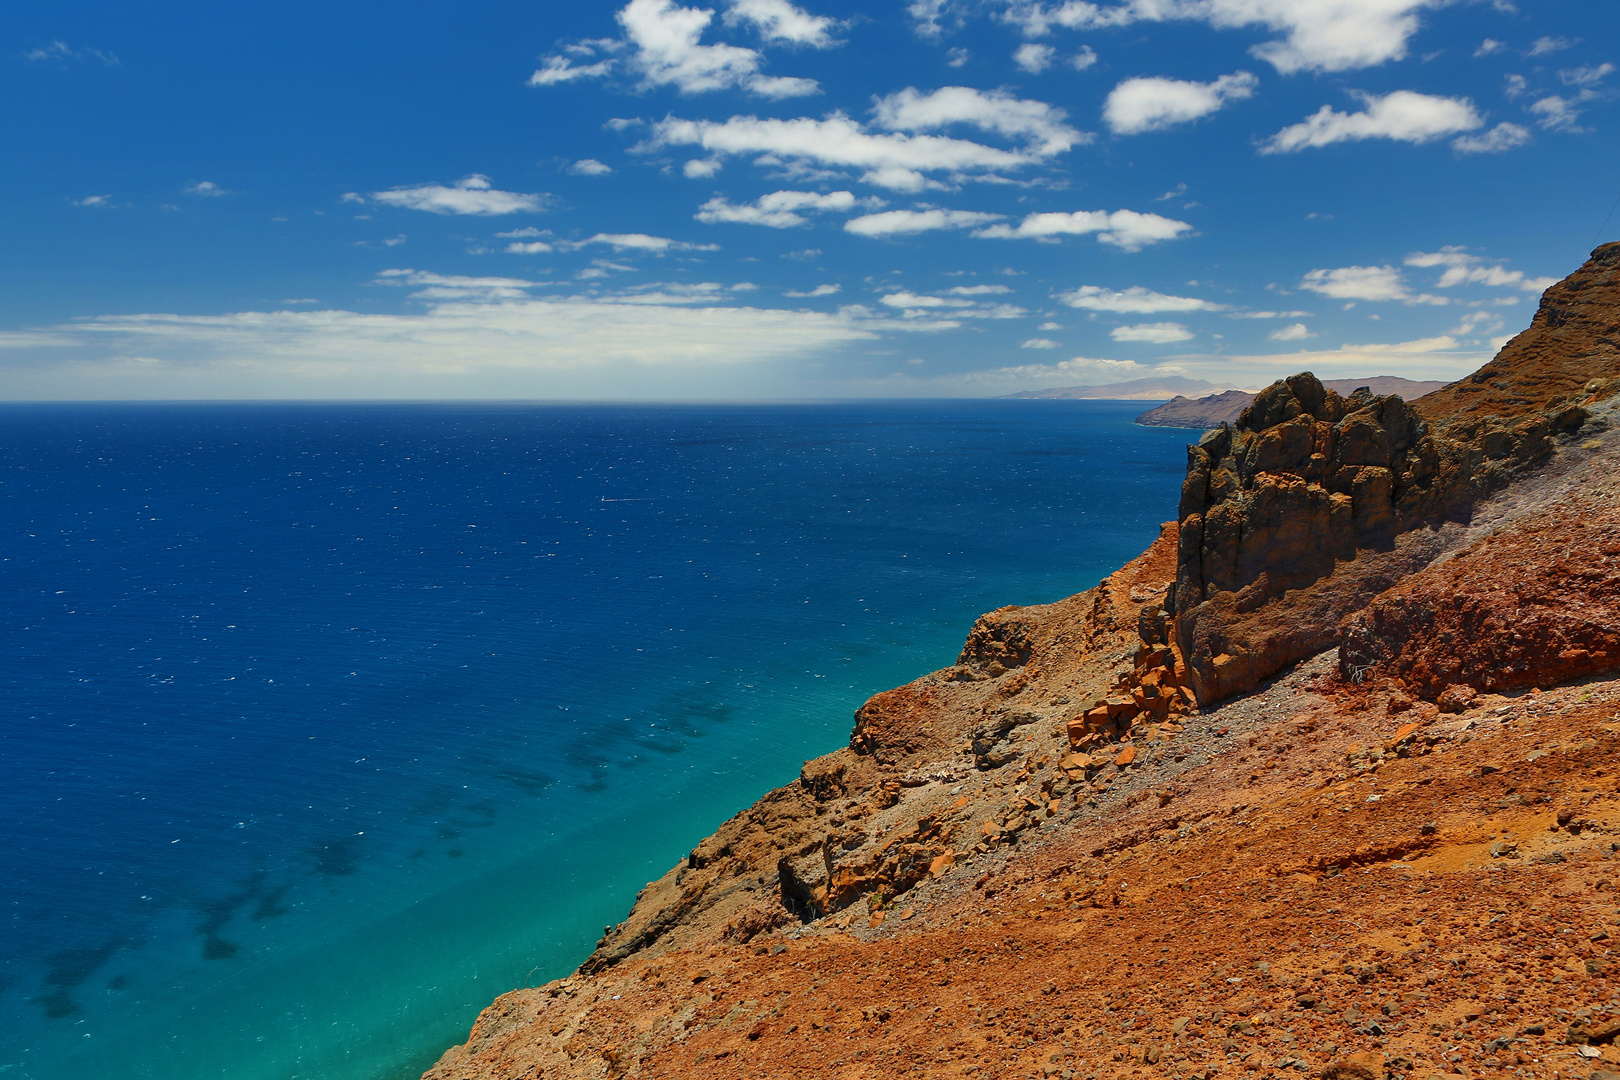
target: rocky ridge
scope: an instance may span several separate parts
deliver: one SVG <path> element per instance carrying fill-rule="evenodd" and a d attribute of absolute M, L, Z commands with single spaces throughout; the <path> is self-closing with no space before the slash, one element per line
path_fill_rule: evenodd
<path fill-rule="evenodd" d="M 1224 392 L 1193 398 L 1180 395 L 1138 416 L 1135 422 L 1139 425 L 1173 427 L 1202 430 L 1237 421 L 1246 407 L 1254 401 L 1255 393 L 1242 390 L 1229 390 Z M 1364 386 L 1377 395 L 1397 394 L 1410 401 L 1442 388 L 1448 384 L 1432 381 L 1415 381 L 1393 376 L 1376 376 L 1364 379 L 1325 380 L 1323 385 L 1343 395 L 1349 395 Z"/>
<path fill-rule="evenodd" d="M 1145 553 L 1089 591 L 1049 605 L 995 611 L 977 622 L 956 665 L 875 697 L 859 710 L 849 747 L 806 764 L 799 778 L 735 817 L 644 893 L 573 978 L 503 997 L 428 1075 L 435 1080 L 528 1076 L 1017 1075 L 1209 1075 L 1223 1068 L 1430 1071 L 1507 1057 L 1529 1074 L 1554 1058 L 1555 1008 L 1585 1010 L 1584 1025 L 1619 1011 L 1596 930 L 1576 973 L 1559 949 L 1441 958 L 1435 950 L 1472 948 L 1454 917 L 1517 895 L 1516 929 L 1551 904 L 1581 926 L 1602 924 L 1599 878 L 1619 816 L 1600 806 L 1563 813 L 1577 781 L 1600 793 L 1616 765 L 1614 683 L 1543 695 L 1560 678 L 1615 670 L 1613 562 L 1607 552 L 1620 462 L 1615 355 L 1600 329 L 1620 327 L 1620 245 L 1610 245 L 1544 298 L 1535 322 L 1474 380 L 1422 401 L 1334 393 L 1306 374 L 1268 388 L 1239 420 L 1192 447 L 1180 514 Z M 1444 913 L 1445 929 L 1424 944 L 1385 925 L 1418 904 Z M 1479 555 L 1490 548 L 1522 561 L 1511 603 Z M 1533 647 L 1499 651 L 1527 614 L 1549 619 Z M 1496 1048 L 1443 1047 L 1488 1017 Z M 1474 653 L 1458 647 L 1487 608 L 1502 616 Z M 1452 1007 L 1483 985 L 1511 989 L 1511 1003 Z M 1578 865 L 1577 883 L 1540 867 Z M 1483 841 L 1490 807 L 1504 822 Z M 1536 815 L 1551 812 L 1551 847 Z"/>

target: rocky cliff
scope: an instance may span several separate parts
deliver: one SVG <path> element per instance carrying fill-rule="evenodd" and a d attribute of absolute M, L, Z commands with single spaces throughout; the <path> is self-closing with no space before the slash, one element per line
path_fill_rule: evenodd
<path fill-rule="evenodd" d="M 1415 403 L 1369 393 L 1341 395 L 1303 374 L 1264 390 L 1238 420 L 1191 447 L 1180 512 L 1146 553 L 1090 590 L 1046 606 L 1001 609 L 978 620 L 956 664 L 874 697 L 859 710 L 850 743 L 734 818 L 646 890 L 574 977 L 502 997 L 428 1075 L 434 1080 L 554 1077 L 1142 1076 L 1304 1070 L 1357 1078 L 1510 1068 L 1536 1076 L 1619 1059 L 1620 993 L 1607 948 L 1620 811 L 1610 778 L 1620 760 L 1620 659 L 1615 597 L 1620 594 L 1620 371 L 1611 341 L 1620 331 L 1620 243 L 1547 292 L 1533 324 L 1477 375 Z"/>
<path fill-rule="evenodd" d="M 1230 390 L 1197 398 L 1178 396 L 1165 403 L 1138 416 L 1135 422 L 1145 426 L 1161 426 L 1202 430 L 1237 421 L 1245 408 L 1255 400 L 1255 393 L 1241 390 Z M 1343 395 L 1350 395 L 1363 386 L 1376 395 L 1397 394 L 1409 402 L 1444 387 L 1447 383 L 1434 381 L 1416 381 L 1394 376 L 1376 376 L 1363 379 L 1326 380 L 1322 385 Z"/>
<path fill-rule="evenodd" d="M 1620 389 L 1620 243 L 1599 247 L 1582 269 L 1546 291 L 1530 326 L 1476 374 L 1409 404 L 1397 396 L 1359 392 L 1343 398 L 1306 373 L 1263 390 L 1235 423 L 1211 430 L 1191 449 L 1179 514 L 1180 556 L 1173 605 L 1177 641 L 1201 701 L 1215 701 L 1253 688 L 1261 679 L 1332 644 L 1341 619 L 1440 554 L 1479 500 L 1547 461 L 1556 447 L 1577 442 L 1591 419 L 1589 406 Z"/>

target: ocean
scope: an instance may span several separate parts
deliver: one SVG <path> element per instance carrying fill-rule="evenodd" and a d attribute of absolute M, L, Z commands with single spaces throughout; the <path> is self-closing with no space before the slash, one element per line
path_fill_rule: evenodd
<path fill-rule="evenodd" d="M 952 663 L 975 616 L 996 606 L 1047 602 L 1086 588 L 1146 546 L 1175 508 L 1188 433 L 1131 424 L 1148 403 L 1033 400 L 718 406 L 186 404 L 0 406 L 0 649 L 0 834 L 6 919 L 0 941 L 0 1080 L 390 1080 L 417 1076 L 499 992 L 565 975 L 651 880 L 728 817 L 848 738 L 852 713 L 870 694 Z"/>

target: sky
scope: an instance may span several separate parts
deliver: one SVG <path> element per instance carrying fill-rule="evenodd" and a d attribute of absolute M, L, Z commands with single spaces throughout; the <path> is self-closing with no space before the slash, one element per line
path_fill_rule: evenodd
<path fill-rule="evenodd" d="M 1 28 L 0 399 L 457 399 L 714 400 L 982 396 L 1173 375 L 1250 388 L 1307 368 L 1322 377 L 1459 378 L 1530 322 L 1540 290 L 1574 269 L 1600 240 L 1619 239 L 1620 6 L 1609 0 L 1041 0 L 743 0 L 439 4 L 288 0 L 274 5 L 62 3 L 16 7 Z"/>

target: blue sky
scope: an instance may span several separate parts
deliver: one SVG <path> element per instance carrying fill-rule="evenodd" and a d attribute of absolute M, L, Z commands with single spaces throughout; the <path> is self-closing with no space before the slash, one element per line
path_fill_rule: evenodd
<path fill-rule="evenodd" d="M 359 5 L 291 2 L 271 6 L 56 4 L 15 9 L 0 39 L 7 169 L 0 171 L 0 398 L 500 398 L 676 399 L 981 395 L 1172 374 L 1249 386 L 1307 367 L 1324 376 L 1460 376 L 1528 322 L 1540 288 L 1580 264 L 1620 195 L 1620 153 L 1612 134 L 1620 88 L 1620 8 L 1608 0 L 1548 4 L 1398 0 L 886 0 L 882 3 L 640 0 L 614 4 Z"/>

